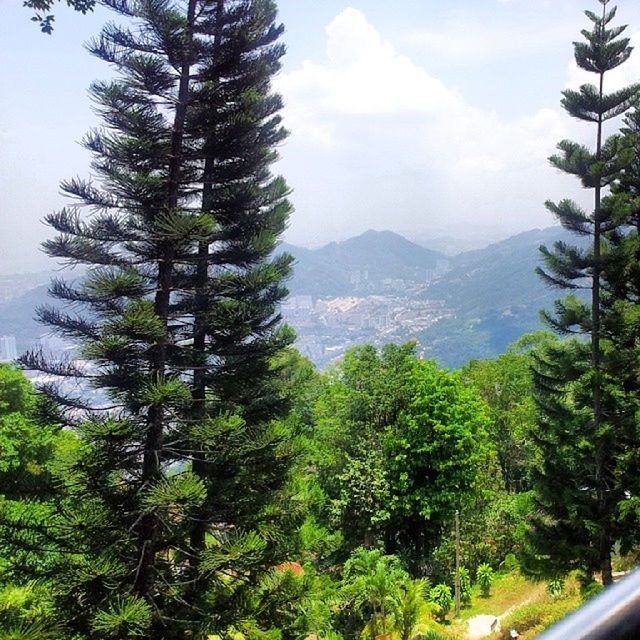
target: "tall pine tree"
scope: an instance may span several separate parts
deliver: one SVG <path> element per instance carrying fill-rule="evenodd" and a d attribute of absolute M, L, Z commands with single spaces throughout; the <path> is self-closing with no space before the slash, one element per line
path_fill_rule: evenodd
<path fill-rule="evenodd" d="M 290 212 L 285 181 L 271 176 L 269 165 L 277 158 L 274 148 L 285 136 L 279 119 L 280 98 L 271 93 L 270 82 L 282 56 L 274 2 L 267 0 L 104 0 L 132 26 L 108 24 L 89 49 L 117 69 L 118 79 L 92 85 L 91 93 L 105 126 L 88 134 L 85 144 L 92 153 L 96 182 L 71 179 L 62 188 L 80 204 L 46 217 L 59 236 L 44 245 L 51 256 L 88 267 L 88 275 L 78 283 L 54 282 L 50 292 L 66 305 L 40 309 L 41 320 L 77 342 L 82 361 L 54 362 L 41 353 L 29 353 L 22 362 L 58 380 L 44 387 L 78 438 L 59 455 L 59 506 L 45 534 L 57 542 L 60 562 L 53 572 L 59 608 L 67 612 L 67 628 L 84 637 L 202 637 L 247 620 L 252 608 L 248 591 L 273 559 L 273 493 L 284 480 L 288 455 L 269 422 L 283 408 L 270 361 L 292 338 L 276 311 L 291 264 L 288 257 L 270 258 Z M 85 380 L 82 392 L 69 392 L 69 381 Z"/>
<path fill-rule="evenodd" d="M 274 385 L 277 372 L 270 366 L 274 355 L 292 341 L 291 333 L 281 328 L 276 304 L 287 294 L 282 285 L 290 270 L 290 257 L 282 256 L 268 260 L 286 223 L 290 208 L 286 198 L 289 189 L 281 178 L 271 176 L 267 167 L 278 158 L 274 148 L 287 136 L 278 113 L 282 106 L 280 97 L 269 92 L 270 78 L 279 70 L 284 48 L 277 41 L 283 29 L 275 24 L 276 10 L 273 2 L 242 2 L 218 0 L 207 6 L 206 27 L 213 35 L 200 70 L 200 81 L 195 89 L 190 129 L 203 153 L 202 209 L 216 221 L 214 236 L 197 244 L 196 269 L 186 276 L 192 290 L 191 306 L 185 307 L 193 317 L 193 342 L 195 355 L 202 358 L 200 367 L 194 370 L 194 419 L 215 418 L 230 412 L 240 416 L 256 447 L 251 456 L 245 441 L 243 462 L 238 466 L 230 457 L 221 465 L 205 453 L 194 460 L 194 471 L 209 482 L 211 502 L 203 507 L 203 517 L 192 533 L 192 544 L 196 550 L 203 547 L 207 509 L 225 510 L 227 520 L 257 513 L 258 503 L 246 507 L 239 475 L 253 460 L 254 470 L 251 480 L 257 498 L 261 482 L 278 482 L 282 473 L 260 475 L 260 458 L 273 456 L 273 448 L 278 446 L 268 427 L 268 421 L 284 407 Z M 235 495 L 214 488 L 222 482 L 236 487 Z"/>
<path fill-rule="evenodd" d="M 536 438 L 543 457 L 534 481 L 543 515 L 537 522 L 537 544 L 550 565 L 557 568 L 579 565 L 590 571 L 601 570 L 605 585 L 611 582 L 611 552 L 613 543 L 626 533 L 618 526 L 617 511 L 626 489 L 616 481 L 616 433 L 612 418 L 616 411 L 616 393 L 606 376 L 603 360 L 602 329 L 602 273 L 606 243 L 603 233 L 616 223 L 605 217 L 602 206 L 603 192 L 616 176 L 620 161 L 618 137 L 604 138 L 604 123 L 628 111 L 637 95 L 640 85 L 633 85 L 612 93 L 605 93 L 605 75 L 628 60 L 632 51 L 628 39 L 620 37 L 626 27 L 611 27 L 617 8 L 609 9 L 609 0 L 600 0 L 601 14 L 585 11 L 593 29 L 581 31 L 586 41 L 574 43 L 576 62 L 580 68 L 596 75 L 597 85 L 582 85 L 578 91 L 564 90 L 562 104 L 571 116 L 595 125 L 595 153 L 577 143 L 566 140 L 557 145 L 561 153 L 551 158 L 552 165 L 581 179 L 582 186 L 594 192 L 594 207 L 590 215 L 572 201 L 548 202 L 547 206 L 565 228 L 591 241 L 588 249 L 559 242 L 551 249 L 541 247 L 546 267 L 537 271 L 546 281 L 559 288 L 571 290 L 588 289 L 591 293 L 590 304 L 574 294 L 556 304 L 555 314 L 544 313 L 547 322 L 560 334 L 582 334 L 590 337 L 590 346 L 580 341 L 549 347 L 539 359 L 536 375 L 541 420 Z"/>

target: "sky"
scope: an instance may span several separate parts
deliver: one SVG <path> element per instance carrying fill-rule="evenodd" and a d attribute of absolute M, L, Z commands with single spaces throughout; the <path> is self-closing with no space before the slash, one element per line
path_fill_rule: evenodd
<path fill-rule="evenodd" d="M 370 229 L 389 229 L 425 243 L 447 236 L 477 246 L 529 229 L 545 227 L 555 223 L 544 207 L 545 200 L 571 197 L 588 206 L 588 196 L 575 180 L 556 171 L 547 162 L 558 141 L 569 138 L 593 145 L 593 127 L 571 120 L 560 108 L 561 91 L 592 79 L 574 66 L 572 42 L 588 24 L 583 8 L 597 10 L 597 0 L 369 0 L 279 0 L 288 53 L 273 86 L 285 97 L 284 119 L 291 134 L 281 148 L 275 171 L 285 176 L 293 191 L 294 210 L 286 236 L 288 242 L 309 247 L 344 239 Z M 78 143 L 89 128 L 99 124 L 86 94 L 90 81 L 110 76 L 108 65 L 90 56 L 82 47 L 110 16 L 104 8 L 84 17 L 60 5 L 52 37 L 41 34 L 20 0 L 0 0 L 0 219 L 0 275 L 51 268 L 51 260 L 42 254 L 38 245 L 52 233 L 41 222 L 44 215 L 67 204 L 57 188 L 63 178 L 89 175 L 89 154 Z M 620 0 L 616 23 L 629 24 L 628 33 L 639 48 L 627 65 L 610 74 L 606 90 L 640 79 L 640 2 Z"/>

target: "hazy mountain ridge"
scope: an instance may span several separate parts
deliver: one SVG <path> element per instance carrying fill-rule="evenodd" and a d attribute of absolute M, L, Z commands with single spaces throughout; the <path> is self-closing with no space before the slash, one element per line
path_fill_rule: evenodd
<path fill-rule="evenodd" d="M 563 293 L 548 286 L 536 275 L 535 270 L 541 263 L 539 245 L 551 246 L 559 240 L 575 244 L 576 238 L 560 226 L 524 232 L 483 248 L 465 252 L 448 259 L 442 254 L 428 250 L 392 232 L 368 232 L 343 243 L 332 243 L 320 249 L 298 251 L 295 246 L 288 249 L 297 258 L 296 271 L 290 284 L 292 294 L 305 294 L 313 298 L 335 296 L 359 296 L 368 294 L 362 284 L 349 282 L 348 273 L 363 270 L 370 264 L 383 265 L 387 272 L 386 278 L 380 279 L 381 269 L 376 271 L 368 292 L 442 302 L 442 308 L 448 312 L 439 321 L 406 337 L 417 338 L 426 357 L 435 357 L 445 366 L 458 367 L 473 358 L 491 357 L 503 352 L 507 346 L 524 334 L 544 328 L 539 319 L 540 309 L 551 308 L 555 299 L 562 297 Z M 417 265 L 426 270 L 439 262 L 446 264 L 448 269 L 426 281 Z M 397 287 L 374 286 L 373 282 L 380 283 L 385 280 L 397 280 Z M 309 337 L 309 328 L 303 324 L 298 328 L 301 337 Z M 344 247 L 358 249 L 346 252 L 338 250 Z M 324 277 L 328 271 L 339 276 Z M 299 315 L 292 319 L 295 327 Z M 406 268 L 406 263 L 415 269 Z"/>
<path fill-rule="evenodd" d="M 538 247 L 542 244 L 550 245 L 559 240 L 574 242 L 574 238 L 559 226 L 522 233 L 478 250 L 468 251 L 451 258 L 421 246 L 393 232 L 370 231 L 343 242 L 334 242 L 317 249 L 309 249 L 282 243 L 277 252 L 289 252 L 295 259 L 294 273 L 288 284 L 294 304 L 284 306 L 284 317 L 298 330 L 299 345 L 321 365 L 341 354 L 348 344 L 367 341 L 378 342 L 417 339 L 425 356 L 437 358 L 445 366 L 458 367 L 470 359 L 495 356 L 523 334 L 540 329 L 539 310 L 550 307 L 562 293 L 545 285 L 534 272 L 540 261 Z M 45 286 L 38 286 L 11 300 L 0 302 L 0 334 L 16 335 L 20 351 L 48 330 L 33 319 L 36 306 L 51 302 Z M 328 309 L 337 319 L 329 331 L 324 315 L 318 323 L 318 299 L 336 299 L 348 297 L 362 298 L 363 304 Z M 393 318 L 379 304 L 380 295 L 387 300 L 387 307 L 394 310 Z M 425 313 L 437 319 L 421 323 Z M 377 313 L 381 317 L 370 323 L 367 317 Z M 408 318 L 405 327 L 398 326 L 400 317 Z M 315 340 L 319 341 L 317 348 L 311 348 Z"/>
<path fill-rule="evenodd" d="M 307 249 L 284 243 L 278 249 L 290 253 L 295 259 L 294 275 L 287 285 L 292 295 L 304 294 L 316 297 L 351 295 L 357 293 L 382 293 L 389 287 L 384 285 L 384 280 L 403 280 L 420 283 L 426 283 L 428 272 L 437 268 L 439 262 L 450 261 L 444 254 L 420 246 L 398 234 L 388 231 L 370 231 L 341 242 L 333 242 L 317 249 Z"/>
<path fill-rule="evenodd" d="M 539 249 L 542 244 L 551 247 L 556 241 L 574 242 L 575 238 L 560 226 L 545 229 L 528 231 L 478 250 L 463 253 L 451 259 L 451 270 L 426 290 L 426 295 L 455 302 L 457 309 L 471 311 L 475 308 L 490 308 L 503 309 L 523 305 L 529 307 L 535 304 L 547 305 L 563 293 L 546 285 L 536 274 L 535 269 L 542 264 Z"/>
<path fill-rule="evenodd" d="M 482 249 L 463 253 L 452 259 L 450 271 L 426 289 L 424 296 L 441 299 L 455 310 L 455 316 L 444 320 L 423 333 L 419 338 L 425 347 L 425 353 L 452 367 L 459 367 L 470 359 L 491 357 L 501 353 L 512 343 L 524 334 L 545 328 L 540 319 L 540 309 L 551 309 L 555 300 L 563 296 L 565 292 L 547 286 L 534 271 L 541 265 L 540 245 L 552 246 L 557 240 L 575 244 L 577 239 L 560 226 L 523 232 Z"/>

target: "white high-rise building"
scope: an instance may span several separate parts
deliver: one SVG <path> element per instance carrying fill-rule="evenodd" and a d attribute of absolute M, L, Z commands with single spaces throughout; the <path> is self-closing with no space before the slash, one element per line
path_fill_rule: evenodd
<path fill-rule="evenodd" d="M 14 336 L 0 336 L 0 361 L 11 362 L 17 359 L 17 355 L 16 340 Z"/>

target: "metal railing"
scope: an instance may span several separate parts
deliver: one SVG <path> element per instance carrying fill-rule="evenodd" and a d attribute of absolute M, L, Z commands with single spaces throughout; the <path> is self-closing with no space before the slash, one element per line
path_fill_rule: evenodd
<path fill-rule="evenodd" d="M 635 571 L 590 600 L 582 607 L 540 635 L 537 640 L 640 640 L 640 569 Z"/>

